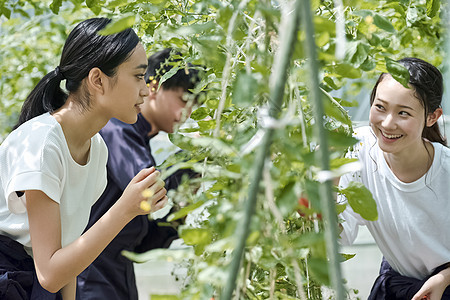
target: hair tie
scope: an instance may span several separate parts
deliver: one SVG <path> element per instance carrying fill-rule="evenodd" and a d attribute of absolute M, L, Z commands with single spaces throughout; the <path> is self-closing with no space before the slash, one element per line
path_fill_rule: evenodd
<path fill-rule="evenodd" d="M 58 78 L 60 78 L 60 80 L 62 80 L 66 79 L 66 78 L 62 72 L 61 71 L 60 67 L 58 65 L 55 69 L 55 72 Z"/>

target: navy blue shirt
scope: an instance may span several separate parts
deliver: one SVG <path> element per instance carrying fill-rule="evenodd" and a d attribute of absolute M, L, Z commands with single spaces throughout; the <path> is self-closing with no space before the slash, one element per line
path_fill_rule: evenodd
<path fill-rule="evenodd" d="M 136 217 L 129 223 L 121 231 L 90 266 L 78 276 L 78 282 L 77 299 L 106 299 L 111 300 L 138 299 L 133 262 L 121 255 L 122 250 L 138 252 L 144 252 L 156 248 L 167 248 L 174 239 L 178 238 L 177 232 L 174 228 L 166 226 L 158 226 L 158 220 L 150 221 L 147 215 Z M 151 126 L 140 113 L 137 122 L 131 125 L 112 118 L 100 132 L 107 145 L 109 152 L 107 166 L 108 183 L 104 192 L 92 208 L 89 222 L 86 230 L 92 226 L 120 197 L 131 179 L 141 170 L 155 165 L 155 161 L 151 153 L 148 134 L 151 130 Z M 166 189 L 176 188 L 180 181 L 184 171 L 175 173 L 166 180 Z M 189 176 L 193 175 L 193 171 L 187 171 Z"/>

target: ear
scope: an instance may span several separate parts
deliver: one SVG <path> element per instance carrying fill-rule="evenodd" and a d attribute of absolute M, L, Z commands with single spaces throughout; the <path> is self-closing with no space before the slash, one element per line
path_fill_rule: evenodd
<path fill-rule="evenodd" d="M 148 98 L 151 100 L 155 100 L 157 95 L 159 82 L 156 80 L 152 80 L 151 82 L 147 84 L 149 90 L 149 94 Z"/>
<path fill-rule="evenodd" d="M 433 126 L 441 116 L 443 113 L 443 112 L 442 108 L 438 108 L 433 112 L 428 114 L 426 122 L 426 126 L 429 127 Z"/>
<path fill-rule="evenodd" d="M 105 92 L 105 85 L 106 81 L 104 73 L 97 67 L 93 67 L 89 72 L 87 78 L 87 82 L 89 87 L 96 92 L 97 92 L 103 95 Z"/>

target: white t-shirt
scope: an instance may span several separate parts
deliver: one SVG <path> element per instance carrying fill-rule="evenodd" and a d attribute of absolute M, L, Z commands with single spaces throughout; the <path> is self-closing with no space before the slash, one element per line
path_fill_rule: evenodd
<path fill-rule="evenodd" d="M 74 161 L 69 151 L 62 128 L 55 118 L 47 112 L 23 124 L 9 135 L 0 146 L 0 234 L 8 236 L 24 245 L 29 253 L 31 246 L 25 196 L 18 197 L 16 191 L 35 190 L 40 190 L 60 205 L 61 225 L 62 234 L 61 239 L 63 248 L 81 235 L 88 221 L 92 204 L 98 199 L 106 186 L 106 165 L 108 153 L 107 148 L 101 136 L 97 134 L 91 138 L 91 146 L 87 164 L 80 165 Z"/>
<path fill-rule="evenodd" d="M 345 187 L 351 181 L 362 182 L 371 192 L 377 204 L 378 216 L 378 221 L 366 221 L 348 205 L 341 217 L 345 220 L 343 224 L 344 230 L 341 235 L 342 244 L 352 244 L 358 232 L 358 225 L 366 225 L 374 238 L 381 251 L 394 270 L 405 276 L 421 279 L 432 273 L 433 269 L 450 261 L 450 149 L 445 147 L 438 143 L 433 143 L 434 151 L 434 159 L 428 172 L 418 180 L 410 183 L 404 183 L 397 178 L 386 163 L 382 152 L 370 127 L 363 127 L 357 130 L 357 136 L 361 141 L 357 146 L 352 154 L 359 158 L 362 165 L 362 171 L 347 174 L 341 177 L 340 186 Z M 337 201 L 346 201 L 345 197 L 340 195 Z"/>

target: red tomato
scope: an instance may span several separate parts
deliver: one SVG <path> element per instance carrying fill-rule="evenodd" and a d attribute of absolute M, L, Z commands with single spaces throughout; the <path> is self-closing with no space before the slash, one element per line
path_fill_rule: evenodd
<path fill-rule="evenodd" d="M 301 197 L 298 199 L 298 203 L 299 207 L 297 211 L 303 217 L 305 217 L 306 216 L 309 209 L 309 202 L 306 197 Z"/>
<path fill-rule="evenodd" d="M 297 212 L 303 217 L 310 217 L 314 215 L 315 211 L 315 210 L 311 208 L 309 202 L 307 198 L 302 196 L 298 200 L 298 207 L 299 205 Z M 320 219 L 321 221 L 322 217 L 321 214 L 316 214 L 317 219 Z"/>
<path fill-rule="evenodd" d="M 304 207 L 309 208 L 309 200 L 308 202 L 307 198 L 304 197 L 300 197 L 298 200 L 298 204 L 302 207 Z"/>

